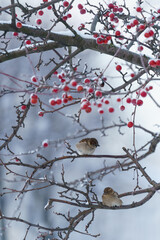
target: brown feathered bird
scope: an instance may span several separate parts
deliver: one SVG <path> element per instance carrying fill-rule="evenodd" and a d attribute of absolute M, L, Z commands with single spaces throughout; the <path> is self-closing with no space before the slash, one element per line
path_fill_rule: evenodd
<path fill-rule="evenodd" d="M 113 190 L 112 188 L 108 187 L 104 189 L 104 192 L 102 196 L 102 201 L 103 205 L 105 205 L 109 207 L 120 206 L 121 206 L 123 202 L 122 201 L 118 196 L 118 193 Z"/>
<path fill-rule="evenodd" d="M 85 154 L 90 155 L 88 154 L 93 154 L 95 150 L 99 145 L 99 144 L 96 138 L 85 138 L 81 140 L 76 144 L 76 148 L 77 147 L 79 153 L 81 154 Z"/>

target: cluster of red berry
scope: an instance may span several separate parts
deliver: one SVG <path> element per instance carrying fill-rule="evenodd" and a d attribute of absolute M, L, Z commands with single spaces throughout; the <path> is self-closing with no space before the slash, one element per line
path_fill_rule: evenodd
<path fill-rule="evenodd" d="M 153 59 L 155 60 L 150 60 L 149 63 L 150 66 L 155 68 L 156 67 L 160 67 L 160 59 Z"/>
<path fill-rule="evenodd" d="M 59 80 L 59 84 L 53 86 L 52 92 L 54 96 L 49 99 L 49 104 L 51 107 L 66 104 L 70 101 L 77 99 L 77 96 L 76 98 L 71 95 L 75 94 L 79 94 L 78 99 L 81 99 L 80 109 L 87 113 L 92 112 L 93 107 L 97 107 L 99 114 L 105 114 L 105 105 L 108 105 L 108 112 L 112 114 L 115 110 L 114 107 L 110 106 L 110 100 L 104 97 L 103 91 L 99 83 L 99 79 L 94 79 L 86 78 L 82 80 L 71 79 L 66 77 L 64 73 L 60 73 L 59 75 L 57 71 L 54 73 Z M 103 15 L 105 23 L 106 18 L 111 27 L 111 32 L 115 34 L 110 34 L 110 30 L 106 34 L 94 32 L 93 36 L 96 40 L 97 44 L 108 44 L 108 42 L 114 39 L 123 40 L 124 38 L 124 34 L 122 29 L 119 25 L 123 22 L 117 16 L 122 14 L 125 10 L 114 3 L 110 3 L 107 8 Z M 129 23 L 125 24 L 124 30 L 128 33 L 131 33 L 132 31 L 143 32 L 143 36 L 147 41 L 155 36 L 155 31 L 153 27 L 154 23 L 152 18 L 151 22 L 147 24 L 140 21 L 138 17 L 133 18 Z M 127 108 L 123 105 L 124 101 L 128 104 L 132 104 L 134 106 L 143 106 L 143 98 L 147 96 L 147 92 L 152 89 L 152 86 L 141 89 L 138 92 L 136 98 L 133 98 L 133 93 L 131 97 L 123 98 L 117 98 L 117 102 L 121 104 L 119 107 L 122 112 Z M 73 16 L 68 12 L 73 8 L 70 5 L 69 1 L 63 1 L 62 6 L 64 10 L 65 14 L 61 19 L 65 21 Z M 152 67 L 160 67 L 160 59 L 154 59 L 149 61 L 149 65 Z M 37 104 L 38 100 L 37 92 L 30 95 L 30 101 L 32 105 Z M 81 14 L 85 14 L 86 10 L 81 3 L 77 5 L 77 7 Z M 123 70 L 121 64 L 116 64 L 115 69 L 123 75 Z M 38 79 L 35 75 L 31 78 L 31 82 L 38 85 Z M 143 10 L 140 6 L 136 8 L 137 13 L 143 15 Z M 85 24 L 81 23 L 78 29 L 80 31 L 85 29 Z M 35 21 L 38 25 L 42 24 L 42 20 L 39 18 Z M 39 10 L 38 13 L 39 16 L 43 16 L 44 14 L 43 10 Z M 22 22 L 17 22 L 17 28 L 22 28 Z M 138 51 L 143 51 L 143 46 L 139 44 Z M 28 45 L 31 44 L 31 40 L 27 39 L 25 43 Z M 43 116 L 46 112 L 38 112 L 39 116 Z M 134 123 L 129 122 L 127 127 L 132 127 Z M 136 74 L 132 73 L 130 75 L 133 79 Z M 26 109 L 26 105 L 22 105 L 22 110 Z M 47 9 L 53 9 L 50 5 Z M 15 31 L 14 36 L 19 35 Z M 44 3 L 49 1 L 47 0 L 43 0 Z"/>

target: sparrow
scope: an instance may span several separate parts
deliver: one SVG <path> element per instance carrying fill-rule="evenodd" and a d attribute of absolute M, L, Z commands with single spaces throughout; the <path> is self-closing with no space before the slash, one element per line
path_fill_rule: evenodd
<path fill-rule="evenodd" d="M 108 206 L 108 207 L 121 206 L 123 202 L 122 201 L 118 196 L 118 193 L 113 190 L 112 188 L 108 187 L 104 189 L 104 192 L 102 196 L 102 204 Z"/>
<path fill-rule="evenodd" d="M 93 154 L 97 146 L 100 146 L 96 138 L 85 138 L 81 140 L 76 144 L 76 148 L 77 147 L 79 153 L 82 155 L 83 154 L 88 154 L 86 155 Z"/>

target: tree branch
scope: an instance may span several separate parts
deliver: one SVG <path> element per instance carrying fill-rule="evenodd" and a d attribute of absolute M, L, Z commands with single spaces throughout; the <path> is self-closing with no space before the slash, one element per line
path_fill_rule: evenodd
<path fill-rule="evenodd" d="M 83 38 L 77 35 L 78 36 L 73 36 L 56 33 L 50 32 L 48 37 L 48 31 L 46 30 L 41 29 L 33 27 L 28 27 L 24 25 L 19 31 L 18 29 L 18 31 L 34 37 L 38 37 L 45 38 L 58 42 L 64 46 L 74 46 L 81 49 L 85 50 L 89 49 L 90 50 L 98 51 L 98 52 L 107 54 L 113 56 L 117 53 L 116 56 L 118 58 L 136 65 L 143 67 L 143 66 L 140 55 L 130 51 L 123 49 L 119 49 L 119 47 L 117 47 L 111 44 L 106 44 L 98 45 L 94 39 Z M 0 26 L 0 30 L 5 31 L 15 31 L 15 29 L 10 25 L 12 24 L 1 23 Z M 148 65 L 149 58 L 144 55 L 142 56 L 144 65 L 147 67 Z"/>

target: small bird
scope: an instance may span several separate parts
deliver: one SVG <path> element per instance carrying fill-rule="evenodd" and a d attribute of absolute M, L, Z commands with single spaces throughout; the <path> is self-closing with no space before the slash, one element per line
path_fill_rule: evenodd
<path fill-rule="evenodd" d="M 100 146 L 96 138 L 85 138 L 81 140 L 76 144 L 76 146 L 78 150 L 81 155 L 84 154 L 88 154 L 86 155 L 93 154 L 97 146 Z"/>
<path fill-rule="evenodd" d="M 112 188 L 108 187 L 104 189 L 104 192 L 102 196 L 102 204 L 108 206 L 108 207 L 121 206 L 123 202 L 122 201 L 118 196 L 118 193 L 113 190 Z"/>

